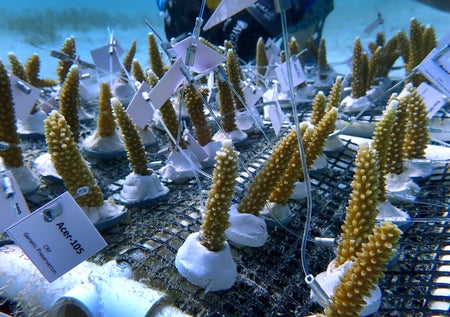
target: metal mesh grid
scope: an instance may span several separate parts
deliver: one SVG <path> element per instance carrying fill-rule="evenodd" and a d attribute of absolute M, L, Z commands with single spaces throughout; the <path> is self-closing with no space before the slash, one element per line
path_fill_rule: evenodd
<path fill-rule="evenodd" d="M 300 246 L 306 211 L 305 203 L 290 202 L 294 220 L 285 227 L 269 227 L 269 240 L 262 248 L 232 247 L 232 254 L 238 268 L 238 280 L 230 290 L 211 293 L 207 293 L 184 280 L 175 269 L 174 260 L 177 250 L 190 233 L 198 231 L 201 224 L 200 200 L 197 184 L 192 181 L 187 184 L 168 183 L 170 194 L 167 200 L 145 208 L 130 208 L 128 218 L 121 224 L 102 233 L 109 246 L 89 260 L 100 264 L 113 259 L 130 263 L 134 271 L 136 280 L 167 293 L 175 305 L 188 313 L 198 316 L 302 316 L 322 311 L 322 307 L 310 301 L 310 291 L 305 283 L 300 261 Z M 429 316 L 438 314 L 430 309 L 431 302 L 438 300 L 448 301 L 448 298 L 432 294 L 434 289 L 448 285 L 436 283 L 438 276 L 449 276 L 448 272 L 438 271 L 438 267 L 450 263 L 449 259 L 443 260 L 443 255 L 449 255 L 449 250 L 444 248 L 450 244 L 448 223 L 414 223 L 403 235 L 396 264 L 391 267 L 380 285 L 384 294 L 380 311 L 374 316 Z M 342 151 L 328 154 L 329 169 L 324 173 L 313 173 L 312 178 L 313 216 L 310 237 L 338 237 L 345 214 L 345 207 L 351 190 L 350 185 L 353 175 L 353 161 L 358 145 L 346 140 Z M 419 204 L 400 206 L 414 217 L 446 217 L 450 200 L 448 192 L 450 180 L 449 163 L 442 163 L 434 169 L 432 177 L 420 183 L 422 190 L 417 200 L 436 204 Z M 240 199 L 252 178 L 267 158 L 277 138 L 269 131 L 270 142 L 265 142 L 261 136 L 255 135 L 245 144 L 237 149 L 241 152 L 241 160 L 249 169 L 250 175 L 243 171 L 238 180 L 238 193 L 235 201 Z M 89 159 L 93 171 L 106 195 L 110 196 L 120 190 L 120 179 L 129 173 L 127 159 L 121 158 L 108 161 Z M 309 270 L 315 275 L 325 270 L 327 265 L 334 257 L 334 250 L 310 242 L 307 250 Z M 32 210 L 65 191 L 63 185 L 53 182 L 44 181 L 40 191 L 29 200 Z M 30 160 L 46 150 L 43 141 L 24 141 L 25 157 Z M 164 160 L 156 147 L 148 150 L 151 161 Z M 201 178 L 202 186 L 205 191 L 209 188 L 209 179 Z M 165 143 L 165 137 L 161 136 L 159 144 Z M 84 127 L 92 129 L 92 123 Z"/>

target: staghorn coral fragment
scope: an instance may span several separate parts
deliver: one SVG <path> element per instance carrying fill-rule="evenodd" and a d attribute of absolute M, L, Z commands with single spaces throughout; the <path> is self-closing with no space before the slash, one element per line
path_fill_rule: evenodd
<path fill-rule="evenodd" d="M 377 152 L 377 158 L 380 172 L 379 183 L 380 192 L 379 197 L 379 201 L 382 202 L 386 201 L 386 185 L 385 176 L 387 172 L 387 159 L 388 151 L 390 147 L 392 129 L 396 117 L 396 113 L 398 102 L 397 100 L 392 100 L 388 105 L 384 111 L 381 120 L 376 124 L 374 132 L 372 137 L 373 141 L 372 146 Z"/>
<path fill-rule="evenodd" d="M 11 74 L 22 80 L 28 83 L 28 79 L 26 74 L 24 65 L 22 63 L 16 56 L 13 52 L 9 52 L 8 55 L 9 62 L 11 67 Z"/>
<path fill-rule="evenodd" d="M 310 121 L 312 125 L 317 125 L 320 121 L 324 115 L 326 111 L 326 99 L 325 95 L 323 91 L 319 91 L 316 95 L 313 101 L 312 106 L 312 112 Z"/>
<path fill-rule="evenodd" d="M 240 73 L 241 73 L 239 61 L 238 56 L 235 50 L 231 49 L 227 50 L 226 66 L 227 74 L 230 81 L 234 90 L 232 95 L 235 102 L 235 106 L 237 110 L 245 109 L 245 106 L 241 103 L 244 102 L 245 104 L 245 99 L 241 85 L 241 79 Z"/>
<path fill-rule="evenodd" d="M 150 175 L 154 172 L 147 167 L 148 161 L 144 146 L 135 125 L 134 125 L 129 117 L 125 111 L 120 101 L 116 98 L 111 98 L 111 104 L 113 108 L 117 124 L 124 138 L 124 142 L 131 168 L 133 172 L 139 175 Z"/>
<path fill-rule="evenodd" d="M 285 137 L 276 144 L 271 156 L 255 177 L 250 186 L 247 193 L 237 208 L 240 213 L 249 213 L 258 216 L 274 187 L 280 179 L 289 162 L 297 143 L 297 134 L 296 129 L 292 129 Z"/>
<path fill-rule="evenodd" d="M 45 128 L 45 135 L 49 153 L 56 172 L 60 175 L 69 191 L 73 196 L 78 189 L 85 186 L 89 186 L 89 191 L 86 195 L 77 197 L 76 200 L 79 205 L 83 207 L 96 207 L 101 206 L 104 202 L 103 195 L 97 182 L 79 152 L 70 128 L 65 118 L 61 114 L 53 110 L 44 122 Z"/>
<path fill-rule="evenodd" d="M 399 52 L 399 54 L 402 58 L 405 65 L 409 65 L 410 50 L 411 50 L 410 46 L 411 46 L 407 35 L 405 31 L 400 31 L 395 35 L 397 42 L 397 48 Z M 409 69 L 406 69 L 407 74 L 409 73 Z"/>
<path fill-rule="evenodd" d="M 362 244 L 366 242 L 370 233 L 371 233 L 375 224 L 375 220 L 377 213 L 377 207 L 379 200 L 379 172 L 376 151 L 366 146 L 361 146 L 357 154 L 355 163 L 356 167 L 351 185 L 352 191 L 346 211 L 346 215 L 344 223 L 342 227 L 341 241 L 338 246 L 336 260 L 336 265 L 339 266 L 349 260 L 354 260 L 357 254 L 361 249 Z"/>
<path fill-rule="evenodd" d="M 363 60 L 363 56 L 362 47 L 361 41 L 359 37 L 357 37 L 354 42 L 352 64 L 352 77 L 351 94 L 352 98 L 356 99 L 362 97 L 366 95 L 366 87 L 365 68 Z"/>
<path fill-rule="evenodd" d="M 234 149 L 231 140 L 224 141 L 221 149 L 217 153 L 215 158 L 216 162 L 213 173 L 213 178 L 211 188 L 208 195 L 208 199 L 205 208 L 205 213 L 202 226 L 201 243 L 209 250 L 215 252 L 222 250 L 226 239 L 225 232 L 229 225 L 229 212 L 238 170 L 238 153 Z"/>
<path fill-rule="evenodd" d="M 299 147 L 296 146 L 291 158 L 289 162 L 287 167 L 283 173 L 283 175 L 273 189 L 269 197 L 269 202 L 276 203 L 280 205 L 285 205 L 291 196 L 295 186 L 295 182 L 302 177 L 303 170 L 300 155 Z M 302 141 L 305 149 L 308 144 L 315 128 L 306 122 L 300 123 L 300 132 L 302 136 Z"/>
<path fill-rule="evenodd" d="M 142 82 L 146 81 L 146 77 L 142 68 L 142 67 L 137 59 L 134 59 L 132 62 L 132 74 L 136 82 L 142 83 Z"/>
<path fill-rule="evenodd" d="M 2 156 L 7 167 L 19 167 L 23 166 L 22 150 L 19 146 L 21 141 L 16 129 L 16 120 L 13 99 L 9 77 L 5 67 L 0 59 L 0 118 L 1 122 L 0 129 L 0 141 L 7 143 L 7 148 L 3 150 L 0 150 L 0 156 Z"/>
<path fill-rule="evenodd" d="M 300 53 L 301 50 L 299 45 L 295 37 L 291 37 L 291 38 L 288 44 L 289 54 L 290 57 L 292 57 L 299 53 Z"/>
<path fill-rule="evenodd" d="M 409 88 L 409 95 L 405 97 L 408 101 L 407 110 L 408 114 L 408 119 L 403 147 L 403 158 L 410 159 L 425 158 L 425 150 L 430 139 L 428 128 L 428 123 L 429 121 L 427 108 L 422 98 L 415 87 L 411 86 Z"/>
<path fill-rule="evenodd" d="M 162 60 L 160 51 L 159 51 L 157 43 L 155 37 L 153 33 L 149 33 L 148 36 L 148 51 L 151 68 L 158 78 L 160 78 L 164 75 L 165 71 L 164 64 Z"/>
<path fill-rule="evenodd" d="M 45 87 L 56 86 L 57 82 L 51 79 L 41 79 L 39 78 L 40 68 L 40 60 L 39 55 L 36 53 L 29 57 L 25 65 L 25 69 L 26 75 L 30 84 L 38 88 Z"/>
<path fill-rule="evenodd" d="M 421 63 L 423 59 L 429 52 L 428 50 L 434 48 L 434 46 L 430 48 L 429 46 L 435 44 L 436 38 L 433 39 L 433 30 L 426 30 L 426 27 L 424 26 L 414 18 L 410 19 L 409 38 L 410 47 L 408 61 L 406 65 L 406 73 L 411 74 L 415 67 Z M 425 77 L 421 73 L 416 73 L 411 76 L 407 81 L 413 83 L 414 86 L 418 87 L 421 82 L 425 81 Z M 428 36 L 424 39 L 424 35 Z"/>
<path fill-rule="evenodd" d="M 383 48 L 380 46 L 375 49 L 369 61 L 368 67 L 367 82 L 366 90 L 370 89 L 372 85 L 376 85 L 377 83 L 376 79 L 377 80 L 378 78 L 376 77 L 379 72 L 379 67 L 383 66 L 382 65 L 382 62 Z"/>
<path fill-rule="evenodd" d="M 338 112 L 337 108 L 333 108 L 325 114 L 315 128 L 304 125 L 300 125 L 300 131 L 303 135 L 302 140 L 305 151 L 306 164 L 310 168 L 322 152 L 329 134 L 334 130 Z M 298 146 L 296 146 L 291 158 L 289 164 L 282 177 L 275 187 L 270 196 L 269 201 L 282 205 L 287 203 L 294 190 L 296 181 L 304 181 L 303 169 L 300 157 L 300 152 Z"/>
<path fill-rule="evenodd" d="M 178 138 L 179 132 L 179 126 L 175 110 L 169 98 L 159 109 L 163 121 L 172 137 L 179 142 L 179 146 L 183 149 L 188 148 L 183 138 Z M 174 149 L 175 145 L 172 140 L 172 138 L 168 138 L 172 149 Z"/>
<path fill-rule="evenodd" d="M 219 108 L 221 115 L 221 121 L 220 123 L 223 128 L 225 132 L 229 133 L 230 132 L 238 129 L 236 122 L 236 117 L 233 96 L 232 92 L 230 88 L 226 82 L 221 80 L 218 77 L 216 81 L 217 84 L 219 100 Z"/>
<path fill-rule="evenodd" d="M 327 56 L 326 43 L 324 38 L 321 38 L 320 43 L 319 41 L 318 56 L 318 61 L 317 59 L 319 73 L 321 77 L 319 78 L 323 79 L 327 75 L 323 73 L 329 72 L 330 68 L 327 60 Z"/>
<path fill-rule="evenodd" d="M 257 72 L 260 76 L 264 76 L 266 72 L 269 62 L 266 55 L 264 39 L 260 37 L 257 42 L 256 47 L 256 59 L 255 61 Z M 259 78 L 258 83 L 259 85 L 263 85 L 263 81 Z"/>
<path fill-rule="evenodd" d="M 70 70 L 65 81 L 64 82 L 59 95 L 60 101 L 60 112 L 64 117 L 70 127 L 75 142 L 78 142 L 79 137 L 78 135 L 80 126 L 79 122 L 78 113 L 78 107 L 80 106 L 79 85 L 79 68 L 77 65 L 73 65 Z"/>
<path fill-rule="evenodd" d="M 114 120 L 114 116 L 112 112 L 111 103 L 110 99 L 112 98 L 112 94 L 108 82 L 103 82 L 100 86 L 99 98 L 98 103 L 98 112 L 97 131 L 100 137 L 108 137 L 114 135 L 116 127 L 115 121 Z"/>
<path fill-rule="evenodd" d="M 396 118 L 393 125 L 392 130 L 390 137 L 390 146 L 388 151 L 387 162 L 387 166 L 388 172 L 395 174 L 401 174 L 403 171 L 403 149 L 408 119 L 408 97 L 404 95 L 399 95 L 399 101 L 396 113 Z M 396 95 L 392 95 L 391 100 L 396 97 Z"/>
<path fill-rule="evenodd" d="M 437 38 L 436 33 L 433 27 L 429 26 L 425 26 L 422 35 L 422 44 L 423 50 L 422 55 L 422 59 L 426 57 L 433 49 L 437 47 Z"/>
<path fill-rule="evenodd" d="M 59 60 L 58 65 L 57 70 L 56 70 L 59 82 L 61 84 L 64 82 L 69 70 L 73 63 L 73 61 L 76 57 L 76 47 L 75 38 L 73 37 L 68 37 L 70 38 L 66 38 L 62 46 L 61 51 L 69 56 L 71 60 Z"/>
<path fill-rule="evenodd" d="M 332 304 L 325 309 L 326 317 L 333 317 L 358 316 L 360 311 L 365 305 L 364 297 L 369 296 L 370 292 L 384 275 L 384 269 L 398 247 L 398 242 L 402 233 L 396 226 L 390 222 L 382 222 L 379 227 L 375 227 L 367 239 L 367 242 L 363 243 L 352 266 L 344 274 L 339 285 L 334 290 L 334 294 L 332 297 Z"/>
<path fill-rule="evenodd" d="M 136 53 L 136 40 L 133 40 L 128 51 L 127 52 L 122 62 L 123 66 L 127 73 L 130 73 L 132 67 L 132 63 L 134 59 L 134 57 Z"/>
<path fill-rule="evenodd" d="M 330 109 L 334 107 L 338 108 L 341 100 L 342 80 L 342 76 L 337 76 L 335 82 L 332 87 L 329 95 L 328 100 L 326 107 L 326 111 L 332 110 Z"/>
<path fill-rule="evenodd" d="M 185 87 L 185 92 L 184 101 L 186 105 L 187 110 L 191 119 L 195 134 L 198 142 L 201 146 L 205 146 L 207 144 L 212 141 L 211 129 L 208 124 L 203 108 L 203 101 L 196 88 L 191 84 L 190 84 Z M 205 87 L 199 89 L 199 91 L 205 98 L 209 92 L 209 90 Z"/>

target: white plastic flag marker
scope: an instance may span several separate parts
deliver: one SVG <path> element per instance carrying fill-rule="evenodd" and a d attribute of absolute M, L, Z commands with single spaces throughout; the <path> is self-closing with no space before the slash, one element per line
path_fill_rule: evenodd
<path fill-rule="evenodd" d="M 419 93 L 426 104 L 429 118 L 432 118 L 447 102 L 447 97 L 443 94 L 437 89 L 427 83 L 423 82 L 417 87 L 418 94 Z"/>
<path fill-rule="evenodd" d="M 291 58 L 291 62 L 290 63 L 291 67 L 292 79 L 293 86 L 295 87 L 302 83 L 306 81 L 307 79 L 302 66 L 298 59 Z M 287 67 L 287 61 L 277 66 L 275 70 L 279 82 L 281 87 L 281 91 L 285 92 L 289 90 L 288 74 Z"/>
<path fill-rule="evenodd" d="M 259 99 L 263 94 L 263 92 L 261 88 L 250 83 L 245 86 L 244 85 L 243 91 L 246 103 L 249 108 L 253 107 L 257 102 Z"/>
<path fill-rule="evenodd" d="M 126 110 L 127 113 L 135 125 L 143 129 L 153 117 L 154 112 L 153 109 L 149 103 L 149 93 L 152 89 L 147 83 L 143 82 L 129 104 Z"/>
<path fill-rule="evenodd" d="M 183 61 L 186 65 L 186 58 L 190 49 L 195 49 L 193 65 L 189 68 L 198 73 L 203 73 L 211 69 L 224 62 L 226 58 L 205 44 L 201 42 L 197 39 L 191 36 L 175 44 L 173 48 L 177 55 L 182 58 Z"/>
<path fill-rule="evenodd" d="M 430 52 L 428 56 L 416 67 L 433 85 L 446 95 L 450 97 L 450 43 L 440 48 L 436 48 Z"/>
<path fill-rule="evenodd" d="M 17 119 L 21 120 L 25 120 L 29 116 L 32 109 L 35 103 L 38 99 L 40 94 L 40 89 L 37 88 L 13 75 L 10 75 L 10 80 L 12 93 L 14 102 L 15 112 Z"/>
<path fill-rule="evenodd" d="M 174 63 L 164 75 L 153 88 L 148 95 L 149 98 L 155 108 L 155 110 L 160 108 L 174 93 L 185 78 L 184 74 L 182 73 L 181 68 L 185 67 L 181 58 L 178 58 Z"/>
<path fill-rule="evenodd" d="M 239 12 L 243 10 L 251 5 L 257 1 L 255 0 L 222 0 L 209 19 L 205 25 L 204 24 L 203 30 L 205 31 L 224 21 Z"/>
<path fill-rule="evenodd" d="M 30 213 L 29 209 L 18 184 L 17 183 L 13 175 L 10 171 L 6 170 L 4 171 L 0 171 L 0 180 L 1 184 L 0 189 L 0 234 L 2 234 L 5 230 L 7 228 Z"/>
<path fill-rule="evenodd" d="M 56 198 L 6 229 L 7 234 L 15 241 L 48 281 L 52 282 L 82 262 L 102 249 L 107 245 L 102 237 L 83 211 L 68 192 L 66 192 Z"/>
<path fill-rule="evenodd" d="M 121 68 L 121 64 L 120 57 L 123 53 L 123 49 L 117 41 L 113 37 L 108 44 L 99 48 L 90 51 L 91 56 L 97 68 L 107 72 L 114 73 L 118 72 Z"/>

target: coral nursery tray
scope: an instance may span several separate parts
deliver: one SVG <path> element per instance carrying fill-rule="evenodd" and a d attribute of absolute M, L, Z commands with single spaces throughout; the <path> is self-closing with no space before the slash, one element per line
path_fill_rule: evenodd
<path fill-rule="evenodd" d="M 292 220 L 287 224 L 269 227 L 269 240 L 262 248 L 232 247 L 231 251 L 238 268 L 238 278 L 233 287 L 227 291 L 209 292 L 192 285 L 179 275 L 175 267 L 174 262 L 177 250 L 191 233 L 199 231 L 201 223 L 201 207 L 203 198 L 199 194 L 199 186 L 194 180 L 183 184 L 169 182 L 165 184 L 170 190 L 168 197 L 151 206 L 127 208 L 129 216 L 118 224 L 102 232 L 108 246 L 89 260 L 101 264 L 113 259 L 129 263 L 133 269 L 136 279 L 153 288 L 166 292 L 175 305 L 187 313 L 197 316 L 304 316 L 322 311 L 321 307 L 310 300 L 310 288 L 305 284 L 300 257 L 300 248 L 306 215 L 306 201 L 290 202 Z M 450 162 L 435 163 L 432 176 L 419 182 L 422 190 L 414 203 L 398 206 L 415 218 L 434 218 L 429 222 L 415 222 L 403 233 L 397 258 L 392 264 L 380 284 L 383 294 L 381 308 L 374 316 L 426 316 L 442 313 L 442 306 L 435 303 L 449 301 L 448 284 L 442 283 L 441 277 L 448 277 L 450 230 L 448 214 L 450 179 Z M 311 175 L 313 210 L 310 237 L 338 238 L 345 215 L 345 209 L 349 195 L 357 146 L 348 139 L 341 150 L 327 154 L 328 170 Z M 266 126 L 267 141 L 260 135 L 251 135 L 247 142 L 238 147 L 241 162 L 247 166 L 238 176 L 236 202 L 244 194 L 253 177 L 270 155 L 273 145 L 282 135 L 277 137 Z M 122 189 L 120 181 L 129 173 L 127 158 L 115 158 L 108 160 L 92 157 L 88 157 L 93 172 L 106 196 L 111 197 Z M 316 244 L 310 240 L 307 249 L 307 261 L 311 273 L 315 275 L 325 270 L 328 264 L 335 256 L 333 248 Z M 64 184 L 43 179 L 41 189 L 27 199 L 31 209 L 35 209 L 65 191 Z M 43 140 L 24 140 L 23 145 L 25 160 L 30 162 L 47 150 Z M 156 130 L 159 144 L 147 149 L 150 161 L 156 162 L 165 160 L 158 148 L 166 146 L 166 137 Z M 204 191 L 210 187 L 210 180 L 200 176 L 201 187 Z M 82 135 L 94 127 L 94 123 L 85 123 Z M 302 116 L 309 116 L 308 112 L 302 112 Z"/>

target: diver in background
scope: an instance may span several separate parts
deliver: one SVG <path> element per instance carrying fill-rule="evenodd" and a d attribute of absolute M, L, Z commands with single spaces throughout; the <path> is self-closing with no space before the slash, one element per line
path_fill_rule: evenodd
<path fill-rule="evenodd" d="M 281 37 L 281 20 L 280 15 L 276 13 L 273 0 L 260 0 L 221 23 L 206 31 L 201 31 L 200 36 L 217 45 L 223 45 L 225 40 L 231 41 L 236 48 L 239 57 L 247 61 L 255 58 L 256 48 L 256 43 L 259 37 L 275 39 Z M 311 36 L 317 44 L 320 40 L 325 19 L 333 9 L 333 0 L 291 0 L 291 8 L 286 13 L 289 37 L 294 36 L 301 48 Z M 172 38 L 183 38 L 193 31 L 196 18 L 199 14 L 202 0 L 157 0 L 158 7 L 163 14 L 166 37 L 170 40 Z M 221 0 L 206 0 L 206 5 L 203 18 L 206 22 Z"/>

